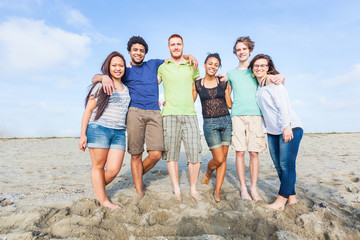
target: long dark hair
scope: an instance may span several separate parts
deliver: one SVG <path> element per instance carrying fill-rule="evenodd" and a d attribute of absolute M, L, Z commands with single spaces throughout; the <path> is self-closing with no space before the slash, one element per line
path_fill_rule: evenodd
<path fill-rule="evenodd" d="M 101 89 L 94 94 L 96 98 L 97 97 L 96 109 L 97 107 L 95 118 L 94 120 L 98 120 L 100 118 L 104 111 L 108 103 L 108 101 L 110 97 L 110 95 L 108 95 Z M 125 67 L 125 71 L 123 76 L 120 81 L 123 81 L 125 77 L 126 73 L 126 63 L 125 59 L 123 55 L 116 51 L 114 51 L 108 55 L 104 61 L 101 68 L 101 71 L 103 75 L 108 75 L 112 80 L 112 77 L 110 73 L 110 65 L 112 58 L 116 57 L 120 57 L 124 62 Z M 88 94 L 86 98 L 85 99 L 85 107 L 91 95 L 92 91 L 99 82 L 92 84 Z"/>
<path fill-rule="evenodd" d="M 266 59 L 268 63 L 269 71 L 268 69 L 268 74 L 274 75 L 279 73 L 276 69 L 271 57 L 269 55 L 263 54 L 259 54 L 255 56 L 251 61 L 248 68 L 250 68 L 252 72 L 253 70 L 253 69 L 255 61 L 259 60 L 260 59 Z"/>

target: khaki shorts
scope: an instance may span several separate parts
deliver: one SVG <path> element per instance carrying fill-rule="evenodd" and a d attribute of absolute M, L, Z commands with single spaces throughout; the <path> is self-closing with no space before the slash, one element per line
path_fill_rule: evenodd
<path fill-rule="evenodd" d="M 262 117 L 260 116 L 234 116 L 230 119 L 232 119 L 232 146 L 235 151 L 263 152 L 266 148 L 266 144 L 265 135 L 263 128 Z"/>
<path fill-rule="evenodd" d="M 143 153 L 144 149 L 144 142 L 146 145 L 147 151 L 164 151 L 163 141 L 163 137 L 162 118 L 159 110 L 148 110 L 132 107 L 130 107 L 128 111 L 127 118 L 128 147 L 128 152 L 131 154 L 139 154 Z"/>
<path fill-rule="evenodd" d="M 182 140 L 184 144 L 187 163 L 201 163 L 201 146 L 199 129 L 198 124 L 197 116 L 177 115 L 171 115 L 163 117 L 164 135 L 164 144 L 165 150 L 162 156 L 163 159 L 169 161 L 178 161 L 180 152 L 181 144 Z"/>

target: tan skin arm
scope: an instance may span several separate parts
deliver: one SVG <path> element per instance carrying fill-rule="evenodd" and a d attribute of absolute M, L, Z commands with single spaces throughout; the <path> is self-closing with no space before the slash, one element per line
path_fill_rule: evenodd
<path fill-rule="evenodd" d="M 281 74 L 272 75 L 268 75 L 268 80 L 269 80 L 273 83 L 277 85 L 280 84 L 284 84 L 285 82 L 285 75 L 280 73 Z"/>
<path fill-rule="evenodd" d="M 95 96 L 91 95 L 88 101 L 85 109 L 84 112 L 81 125 L 81 133 L 79 143 L 78 145 L 80 150 L 85 151 L 87 143 L 87 139 L 86 132 L 89 121 L 92 113 L 96 106 L 96 102 L 94 97 Z"/>
<path fill-rule="evenodd" d="M 195 102 L 197 97 L 197 93 L 195 85 L 195 81 L 193 84 L 192 94 L 193 96 L 193 101 Z"/>
<path fill-rule="evenodd" d="M 226 104 L 230 110 L 232 107 L 232 100 L 230 95 L 231 89 L 230 85 L 229 84 L 228 82 L 227 85 L 227 86 L 225 90 L 225 96 Z"/>

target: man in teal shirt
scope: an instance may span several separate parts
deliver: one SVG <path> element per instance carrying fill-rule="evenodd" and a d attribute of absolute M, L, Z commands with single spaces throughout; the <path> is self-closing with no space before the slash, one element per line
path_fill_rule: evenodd
<path fill-rule="evenodd" d="M 232 137 L 232 146 L 236 152 L 236 165 L 240 183 L 241 196 L 243 199 L 259 201 L 261 198 L 258 193 L 257 188 L 257 183 L 259 171 L 259 162 L 258 153 L 266 150 L 265 135 L 263 130 L 262 117 L 261 112 L 256 102 L 256 93 L 258 86 L 258 84 L 250 69 L 248 69 L 249 63 L 249 58 L 254 48 L 254 42 L 248 37 L 241 37 L 237 39 L 232 52 L 237 56 L 239 63 L 238 67 L 228 72 L 228 80 L 233 91 L 233 104 L 231 113 L 233 130 Z M 245 166 L 244 159 L 245 151 L 248 151 L 250 156 L 250 169 L 251 183 L 250 192 L 251 196 L 249 195 L 245 181 Z M 283 75 L 270 76 L 272 82 L 283 81 Z"/>
<path fill-rule="evenodd" d="M 164 92 L 164 96 L 166 103 L 162 112 L 163 119 L 164 145 L 163 159 L 167 159 L 167 165 L 174 192 L 176 199 L 181 200 L 181 193 L 179 181 L 178 161 L 180 152 L 181 141 L 183 141 L 185 149 L 188 166 L 190 181 L 190 194 L 196 200 L 200 200 L 200 195 L 197 191 L 197 184 L 201 163 L 201 147 L 199 130 L 197 116 L 195 111 L 192 93 L 193 81 L 199 77 L 199 70 L 192 67 L 189 62 L 184 59 L 183 54 L 183 40 L 180 35 L 174 34 L 168 39 L 168 47 L 171 55 L 171 59 L 160 66 L 158 70 L 158 76 L 159 82 L 163 81 Z"/>

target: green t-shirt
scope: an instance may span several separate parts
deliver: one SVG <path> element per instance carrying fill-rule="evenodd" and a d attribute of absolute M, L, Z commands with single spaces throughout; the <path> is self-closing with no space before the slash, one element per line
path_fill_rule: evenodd
<path fill-rule="evenodd" d="M 166 103 L 162 111 L 162 116 L 171 115 L 196 115 L 192 93 L 193 85 L 194 81 L 200 74 L 198 69 L 194 70 L 193 66 L 190 65 L 188 61 L 185 62 L 178 65 L 171 61 L 169 61 L 162 64 L 158 69 L 158 74 L 162 79 L 164 91 L 164 98 Z"/>
<path fill-rule="evenodd" d="M 227 73 L 229 83 L 232 88 L 233 92 L 233 104 L 232 108 L 231 115 L 232 116 L 262 115 L 262 114 L 257 104 L 256 99 L 256 94 L 258 86 L 257 80 L 252 76 L 252 71 L 249 69 L 245 70 L 233 69 Z"/>

